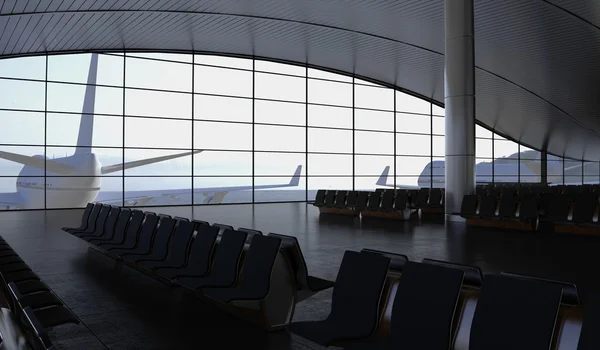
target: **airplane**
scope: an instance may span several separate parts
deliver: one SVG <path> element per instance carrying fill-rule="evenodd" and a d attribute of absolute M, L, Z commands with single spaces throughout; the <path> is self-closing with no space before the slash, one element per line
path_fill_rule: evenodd
<path fill-rule="evenodd" d="M 497 158 L 494 163 L 490 161 L 477 163 L 475 167 L 477 185 L 481 185 L 491 183 L 494 177 L 495 182 L 514 183 L 519 183 L 519 170 L 522 180 L 526 179 L 531 183 L 541 183 L 541 159 L 532 159 L 537 151 L 521 151 L 521 157 L 520 164 L 518 164 L 519 154 L 515 153 L 507 157 Z M 566 185 L 572 177 L 575 184 L 580 184 L 582 166 L 585 173 L 585 183 L 591 183 L 595 184 L 599 182 L 599 174 L 598 163 L 584 163 L 566 160 L 564 168 L 562 162 L 556 162 L 561 158 L 549 156 L 547 180 L 550 185 L 563 183 L 563 176 L 554 174 L 562 174 L 564 169 Z M 445 188 L 445 161 L 437 160 L 427 164 L 419 175 L 416 186 L 404 185 L 397 185 L 396 188 L 402 189 L 439 188 Z M 394 185 L 388 183 L 388 177 L 391 166 L 386 166 L 375 185 L 382 187 L 394 187 Z"/>
<path fill-rule="evenodd" d="M 130 206 L 136 205 L 141 206 L 158 197 L 166 197 L 191 196 L 193 189 L 151 190 L 125 191 L 125 203 L 123 203 L 123 191 L 101 191 L 102 176 L 112 173 L 200 153 L 204 150 L 197 150 L 104 166 L 100 162 L 96 154 L 92 153 L 92 141 L 94 125 L 94 112 L 98 58 L 98 54 L 92 54 L 79 129 L 76 149 L 73 155 L 50 159 L 42 155 L 29 156 L 0 150 L 0 158 L 23 165 L 16 182 L 16 192 L 0 193 L 0 209 L 27 209 L 44 208 L 45 203 L 52 203 L 52 207 L 73 208 L 83 207 L 90 202 L 98 202 Z M 221 203 L 227 192 L 294 187 L 299 185 L 302 165 L 298 165 L 289 183 L 283 184 L 271 184 L 251 186 L 241 186 L 194 188 L 194 194 L 205 197 L 202 204 Z M 48 177 L 44 180 L 43 173 L 44 169 Z"/>

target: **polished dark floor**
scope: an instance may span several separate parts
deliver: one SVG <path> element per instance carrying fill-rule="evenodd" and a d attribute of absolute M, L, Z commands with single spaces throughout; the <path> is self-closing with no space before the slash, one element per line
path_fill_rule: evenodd
<path fill-rule="evenodd" d="M 56 211 L 0 212 L 0 233 L 82 321 L 81 325 L 65 325 L 50 330 L 57 347 L 68 349 L 186 349 L 196 348 L 217 349 L 225 347 L 244 349 L 322 349 L 309 341 L 285 332 L 267 334 L 180 291 L 162 284 L 88 249 L 88 244 L 61 231 L 60 226 L 78 226 L 81 210 Z M 297 236 L 301 245 L 311 274 L 334 280 L 344 251 L 371 248 L 406 254 L 412 260 L 431 258 L 478 265 L 486 272 L 516 272 L 577 283 L 584 297 L 589 291 L 600 290 L 600 237 L 513 232 L 470 228 L 461 223 L 446 223 L 426 220 L 407 222 L 390 222 L 333 216 L 319 216 L 317 208 L 302 203 L 274 204 L 150 208 L 156 212 L 251 228 Z M 298 304 L 295 311 L 294 320 L 315 320 L 325 318 L 329 312 L 331 295 L 331 290 L 318 294 Z"/>

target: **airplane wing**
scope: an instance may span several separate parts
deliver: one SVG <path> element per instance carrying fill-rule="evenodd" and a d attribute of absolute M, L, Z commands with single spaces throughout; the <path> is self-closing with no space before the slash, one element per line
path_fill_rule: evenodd
<path fill-rule="evenodd" d="M 0 208 L 11 209 L 18 207 L 21 203 L 21 199 L 20 195 L 16 192 L 11 192 L 13 193 L 0 193 Z"/>
<path fill-rule="evenodd" d="M 160 162 L 167 160 L 178 158 L 199 153 L 204 150 L 194 150 L 196 151 L 186 152 L 176 154 L 145 159 L 134 161 L 117 164 L 108 166 L 104 166 L 101 168 L 101 172 L 103 175 L 123 170 L 142 166 Z"/>
<path fill-rule="evenodd" d="M 163 190 L 150 190 L 126 191 L 125 201 L 135 201 L 138 206 L 141 202 L 145 203 L 154 198 L 161 197 L 174 197 L 187 195 L 191 196 L 192 189 L 167 189 Z M 193 190 L 194 193 L 224 193 L 238 191 L 248 191 L 253 189 L 253 186 L 225 186 L 223 187 L 195 188 Z M 287 184 L 278 184 L 258 185 L 254 186 L 255 190 L 293 187 L 297 187 L 299 184 L 302 165 L 299 165 L 290 180 Z M 121 202 L 123 193 L 119 191 L 101 191 L 95 201 L 109 204 Z"/>
<path fill-rule="evenodd" d="M 62 175 L 68 175 L 74 170 L 71 166 L 58 162 L 38 156 L 28 156 L 4 151 L 0 151 L 0 158 L 1 158 L 18 163 L 28 166 Z"/>

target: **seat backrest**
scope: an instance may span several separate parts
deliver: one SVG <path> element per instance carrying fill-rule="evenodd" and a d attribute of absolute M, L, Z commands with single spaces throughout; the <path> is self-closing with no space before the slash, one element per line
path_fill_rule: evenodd
<path fill-rule="evenodd" d="M 336 194 L 337 196 L 337 191 L 335 190 L 328 190 L 325 197 L 325 206 L 333 206 L 335 202 Z"/>
<path fill-rule="evenodd" d="M 422 263 L 427 264 L 442 266 L 455 269 L 461 270 L 464 274 L 463 280 L 463 284 L 468 285 L 474 287 L 481 287 L 483 280 L 483 275 L 480 267 L 468 265 L 426 258 L 422 260 Z"/>
<path fill-rule="evenodd" d="M 317 191 L 315 199 L 315 204 L 320 205 L 324 204 L 325 200 L 326 190 L 322 189 L 321 189 Z"/>
<path fill-rule="evenodd" d="M 100 212 L 104 206 L 104 205 L 100 203 L 96 203 L 92 209 L 91 213 L 90 214 L 88 222 L 86 226 L 85 230 L 94 231 L 96 227 L 97 223 L 97 220 Z"/>
<path fill-rule="evenodd" d="M 548 208 L 548 213 L 547 218 L 552 221 L 567 221 L 568 219 L 570 208 L 570 199 L 568 195 L 555 195 L 550 202 Z"/>
<path fill-rule="evenodd" d="M 94 234 L 98 234 L 102 233 L 105 227 L 107 219 L 110 213 L 111 209 L 111 207 L 107 205 L 103 205 L 98 215 L 95 226 L 94 230 Z"/>
<path fill-rule="evenodd" d="M 517 197 L 513 195 L 503 195 L 500 200 L 498 211 L 498 216 L 503 218 L 507 218 L 516 217 L 517 201 Z"/>
<path fill-rule="evenodd" d="M 369 201 L 370 192 L 362 191 L 360 193 L 359 191 L 357 198 L 357 202 L 355 208 L 359 210 L 363 210 L 367 208 L 367 204 Z"/>
<path fill-rule="evenodd" d="M 364 339 L 370 337 L 377 327 L 379 316 L 379 305 L 391 259 L 378 254 L 362 253 L 351 251 L 345 251 L 332 294 L 331 311 L 327 319 L 341 329 L 345 329 L 345 333 L 351 334 L 357 339 Z"/>
<path fill-rule="evenodd" d="M 207 221 L 201 220 L 191 220 L 192 223 L 194 223 L 196 231 L 197 230 L 198 230 L 200 226 L 206 225 L 210 225 Z"/>
<path fill-rule="evenodd" d="M 549 349 L 551 345 L 561 299 L 562 290 L 560 286 L 529 279 L 523 279 L 498 275 L 486 275 L 481 289 L 481 293 L 475 309 L 470 332 L 469 350 L 502 350 L 509 349 L 520 350 Z"/>
<path fill-rule="evenodd" d="M 120 211 L 117 221 L 115 225 L 112 238 L 119 242 L 123 240 L 125 236 L 128 226 L 130 222 L 130 218 L 132 213 L 131 209 L 123 208 Z M 143 213 L 139 212 L 141 217 L 143 218 Z M 137 228 L 139 230 L 139 224 Z M 141 224 L 141 219 L 140 222 Z"/>
<path fill-rule="evenodd" d="M 399 272 L 403 271 L 405 265 L 409 260 L 407 256 L 403 254 L 389 252 L 372 249 L 364 248 L 360 252 L 379 254 L 390 259 L 390 264 L 389 269 L 393 271 Z"/>
<path fill-rule="evenodd" d="M 220 242 L 216 250 L 215 257 L 210 275 L 215 283 L 220 286 L 225 286 L 233 284 L 237 279 L 242 252 L 246 241 L 247 233 L 233 230 L 226 230 L 222 235 Z"/>
<path fill-rule="evenodd" d="M 91 203 L 88 203 L 86 206 L 82 215 L 80 227 L 81 229 L 85 229 L 88 227 L 89 223 L 90 216 L 95 204 Z"/>
<path fill-rule="evenodd" d="M 232 226 L 223 224 L 215 223 L 213 223 L 212 226 L 217 227 L 221 230 L 219 232 L 221 235 L 224 231 L 229 230 L 234 230 Z"/>
<path fill-rule="evenodd" d="M 349 191 L 338 191 L 336 195 L 334 204 L 335 206 L 340 208 L 344 208 L 346 204 L 346 200 L 348 192 Z"/>
<path fill-rule="evenodd" d="M 152 214 L 148 215 L 144 214 L 142 211 L 136 210 L 131 211 L 131 218 L 127 226 L 123 243 L 124 246 L 132 247 L 136 245 L 138 241 L 138 237 L 143 229 L 145 224 L 146 220 L 150 219 L 146 225 L 146 230 L 151 230 L 152 233 L 158 222 L 158 217 Z"/>
<path fill-rule="evenodd" d="M 174 218 L 163 216 L 165 217 L 160 217 L 158 226 L 153 237 L 151 246 L 148 246 L 147 252 L 150 253 L 150 252 L 157 257 L 165 258 L 168 252 L 168 247 L 176 222 Z"/>
<path fill-rule="evenodd" d="M 483 197 L 482 197 L 480 205 L 479 214 L 480 216 L 489 217 L 494 217 L 495 215 L 497 204 L 497 200 L 496 196 L 492 195 L 487 195 Z"/>
<path fill-rule="evenodd" d="M 195 225 L 187 220 L 177 220 L 175 229 L 169 243 L 168 252 L 168 259 L 175 259 L 180 261 L 185 260 L 185 255 L 195 230 Z"/>
<path fill-rule="evenodd" d="M 396 193 L 394 204 L 394 209 L 397 211 L 401 211 L 405 210 L 407 205 L 409 196 L 408 191 L 404 190 L 398 190 Z"/>
<path fill-rule="evenodd" d="M 428 204 L 431 206 L 437 206 L 441 205 L 442 197 L 442 189 L 440 188 L 431 188 L 430 191 Z"/>
<path fill-rule="evenodd" d="M 461 215 L 476 215 L 477 211 L 477 200 L 478 200 L 476 195 L 464 195 L 461 205 Z"/>
<path fill-rule="evenodd" d="M 219 228 L 217 227 L 206 225 L 202 225 L 197 228 L 197 233 L 190 247 L 189 256 L 188 267 L 194 267 L 199 274 L 204 274 L 209 271 L 215 245 L 219 232 Z"/>
<path fill-rule="evenodd" d="M 394 191 L 391 191 L 387 190 L 389 191 L 384 191 L 383 194 L 381 201 L 381 209 L 387 210 L 388 211 L 392 211 L 394 207 L 395 195 Z"/>
<path fill-rule="evenodd" d="M 383 191 L 377 191 L 375 192 L 371 192 L 369 198 L 368 205 L 368 209 L 371 210 L 378 210 L 380 207 L 381 198 L 383 193 Z"/>
<path fill-rule="evenodd" d="M 580 300 L 577 287 L 575 284 L 566 282 L 547 279 L 536 277 L 519 274 L 505 272 L 501 272 L 501 275 L 524 279 L 531 279 L 553 284 L 562 287 L 562 294 L 561 303 L 569 305 L 579 305 Z"/>
<path fill-rule="evenodd" d="M 284 251 L 292 270 L 295 273 L 298 289 L 306 289 L 308 286 L 308 269 L 298 241 L 297 237 L 274 233 L 269 233 L 269 236 L 279 237 L 282 241 L 281 249 Z"/>
<path fill-rule="evenodd" d="M 34 311 L 28 306 L 23 309 L 23 316 L 24 320 L 26 320 L 28 328 L 30 328 L 37 339 L 41 343 L 37 346 L 43 346 L 44 349 L 48 349 L 52 347 L 52 343 L 50 338 L 48 334 L 41 323 L 35 315 Z"/>
<path fill-rule="evenodd" d="M 346 197 L 346 201 L 345 208 L 353 209 L 356 205 L 357 201 L 358 193 L 357 191 L 349 191 Z"/>
<path fill-rule="evenodd" d="M 420 188 L 416 194 L 416 197 L 412 200 L 414 208 L 421 208 L 425 206 L 427 204 L 429 196 L 429 188 Z"/>
<path fill-rule="evenodd" d="M 187 218 L 178 216 L 174 216 L 173 218 L 178 221 L 191 221 Z"/>
<path fill-rule="evenodd" d="M 263 235 L 262 231 L 253 229 L 245 228 L 240 228 L 242 227 L 238 228 L 238 231 L 245 232 L 247 233 L 246 243 L 250 244 L 254 236 L 259 235 L 259 236 Z"/>
<path fill-rule="evenodd" d="M 242 268 L 242 283 L 249 286 L 264 297 L 268 294 L 270 287 L 271 274 L 275 263 L 276 258 L 282 244 L 281 238 L 273 236 L 264 236 L 260 235 L 254 237 L 248 249 Z"/>
<path fill-rule="evenodd" d="M 519 211 L 519 219 L 537 219 L 539 215 L 539 197 L 533 193 L 522 198 L 520 202 Z"/>
<path fill-rule="evenodd" d="M 580 195 L 576 197 L 574 203 L 573 216 L 572 218 L 574 222 L 579 223 L 589 223 L 593 222 L 593 218 L 598 201 L 598 199 L 596 195 L 592 193 L 586 193 Z"/>
<path fill-rule="evenodd" d="M 593 350 L 600 349 L 600 332 L 597 331 L 600 329 L 600 294 L 596 293 L 590 293 L 587 298 L 584 309 L 582 326 L 578 343 L 577 350 Z"/>
<path fill-rule="evenodd" d="M 110 211 L 104 225 L 103 233 L 108 236 L 110 236 L 114 233 L 115 227 L 121 212 L 121 209 L 117 207 L 111 207 Z"/>
<path fill-rule="evenodd" d="M 390 339 L 390 348 L 397 349 L 449 349 L 452 341 L 452 328 L 454 317 L 460 294 L 463 280 L 463 271 L 442 266 L 412 262 L 408 262 L 405 267 L 400 279 L 392 308 Z"/>
<path fill-rule="evenodd" d="M 159 222 L 159 218 L 156 214 L 146 213 L 144 221 L 140 228 L 139 235 L 136 242 L 137 242 L 136 247 L 144 251 L 149 251 L 151 247 L 152 242 L 157 226 Z M 129 239 L 129 233 L 127 238 Z"/>

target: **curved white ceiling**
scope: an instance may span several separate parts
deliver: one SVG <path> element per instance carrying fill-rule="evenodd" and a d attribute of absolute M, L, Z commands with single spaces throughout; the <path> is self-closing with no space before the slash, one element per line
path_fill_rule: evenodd
<path fill-rule="evenodd" d="M 303 63 L 360 76 L 409 90 L 443 104 L 444 37 L 443 0 L 206 0 L 150 1 L 118 0 L 0 0 L 0 56 L 13 56 L 51 52 L 67 52 L 97 50 L 190 50 L 254 56 Z M 585 160 L 600 160 L 600 119 L 595 116 L 600 104 L 600 5 L 593 0 L 511 0 L 496 1 L 475 0 L 476 82 L 477 119 L 500 133 L 536 148 L 546 149 L 552 153 Z"/>

